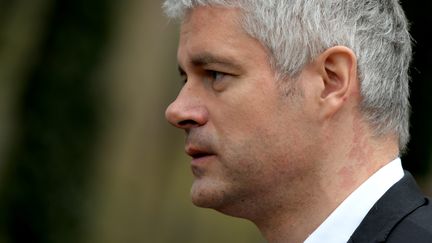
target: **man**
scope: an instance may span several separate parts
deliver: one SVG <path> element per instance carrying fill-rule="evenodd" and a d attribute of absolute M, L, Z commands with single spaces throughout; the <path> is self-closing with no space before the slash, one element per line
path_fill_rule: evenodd
<path fill-rule="evenodd" d="M 411 56 L 411 45 L 406 18 L 397 0 L 285 0 L 248 1 L 240 0 L 167 0 L 163 5 L 169 17 L 182 19 L 178 52 L 179 68 L 184 84 L 177 98 L 166 110 L 166 116 L 170 123 L 186 132 L 185 152 L 192 157 L 191 167 L 195 178 L 190 192 L 194 205 L 215 209 L 226 214 L 252 220 L 269 242 L 432 242 L 432 208 L 408 172 L 404 173 L 399 156 L 408 142 L 409 95 L 407 74 Z"/>

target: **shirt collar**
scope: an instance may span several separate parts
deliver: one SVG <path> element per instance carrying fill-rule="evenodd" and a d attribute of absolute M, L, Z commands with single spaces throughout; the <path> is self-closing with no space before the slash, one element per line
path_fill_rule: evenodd
<path fill-rule="evenodd" d="M 395 159 L 377 171 L 362 184 L 341 203 L 330 215 L 305 241 L 305 243 L 325 243 L 329 242 L 336 243 L 346 243 L 364 218 L 368 212 L 384 193 L 392 186 L 404 176 L 400 158 Z"/>

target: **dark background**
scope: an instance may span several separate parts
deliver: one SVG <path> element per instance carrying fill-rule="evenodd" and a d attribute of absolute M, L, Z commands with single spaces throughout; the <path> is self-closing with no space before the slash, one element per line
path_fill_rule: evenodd
<path fill-rule="evenodd" d="M 430 13 L 432 6 L 430 1 L 402 1 L 406 14 L 411 23 L 411 34 L 414 41 L 414 55 L 410 73 L 412 78 L 411 87 L 411 103 L 412 107 L 411 124 L 410 133 L 411 131 L 411 140 L 409 144 L 407 154 L 403 157 L 403 161 L 405 168 L 411 171 L 419 177 L 426 176 L 430 173 L 432 140 L 432 96 L 429 91 L 432 89 L 432 48 L 431 44 L 432 24 L 432 16 Z"/>
<path fill-rule="evenodd" d="M 172 194 L 187 200 L 188 180 L 178 188 L 172 184 L 184 180 L 185 168 L 172 166 L 172 160 L 184 161 L 180 151 L 176 154 L 167 154 L 165 148 L 181 144 L 181 136 L 163 124 L 163 110 L 178 89 L 166 81 L 175 76 L 176 27 L 163 18 L 158 1 L 140 3 L 131 0 L 120 3 L 107 0 L 61 0 L 0 0 L 0 103 L 1 135 L 0 152 L 0 243 L 31 242 L 35 243 L 70 242 L 228 242 L 210 232 L 220 227 L 206 221 L 206 217 L 185 204 L 178 205 L 171 200 Z M 432 100 L 431 92 L 432 49 L 430 43 L 432 19 L 430 1 L 405 1 L 401 2 L 411 23 L 411 33 L 415 42 L 412 68 L 411 99 L 412 108 L 411 131 L 412 138 L 403 161 L 405 167 L 413 173 L 427 193 L 431 196 Z M 233 242 L 259 242 L 261 238 L 252 232 L 250 238 L 233 238 L 228 229 L 225 237 Z M 251 232 L 250 226 L 239 226 L 237 222 L 231 232 Z M 152 182 L 161 188 L 149 192 Z M 198 232 L 203 222 L 211 225 Z M 156 76 L 140 76 L 139 73 L 151 73 Z M 222 219 L 216 218 L 217 224 L 226 224 Z M 157 233 L 160 228 L 169 233 Z M 124 34 L 130 38 L 120 38 Z M 140 206 L 148 208 L 141 211 Z"/>

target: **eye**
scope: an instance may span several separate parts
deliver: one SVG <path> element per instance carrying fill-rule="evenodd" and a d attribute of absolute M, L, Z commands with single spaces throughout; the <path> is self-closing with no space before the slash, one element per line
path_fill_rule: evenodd
<path fill-rule="evenodd" d="M 211 70 L 209 71 L 208 72 L 210 76 L 213 81 L 218 81 L 222 79 L 223 79 L 223 78 L 225 75 L 225 73 L 220 72 Z"/>
<path fill-rule="evenodd" d="M 218 91 L 222 91 L 227 87 L 228 83 L 227 81 L 230 80 L 227 78 L 232 76 L 231 75 L 226 73 L 212 70 L 207 70 L 207 77 L 210 82 L 210 84 L 213 88 L 214 90 Z"/>
<path fill-rule="evenodd" d="M 187 76 L 185 75 L 181 75 L 181 84 L 183 85 L 187 83 Z"/>

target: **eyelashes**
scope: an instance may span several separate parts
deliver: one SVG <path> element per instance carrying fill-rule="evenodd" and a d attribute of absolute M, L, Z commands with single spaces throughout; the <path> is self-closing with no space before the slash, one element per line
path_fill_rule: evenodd
<path fill-rule="evenodd" d="M 207 72 L 209 77 L 213 80 L 211 81 L 218 81 L 222 80 L 225 76 L 226 74 L 222 72 L 212 70 L 208 70 Z"/>
<path fill-rule="evenodd" d="M 205 70 L 205 80 L 210 80 L 208 81 L 214 82 L 221 81 L 227 74 L 223 72 L 212 70 Z M 182 84 L 183 85 L 187 83 L 188 79 L 188 78 L 185 72 L 180 72 L 181 79 L 180 81 Z"/>

